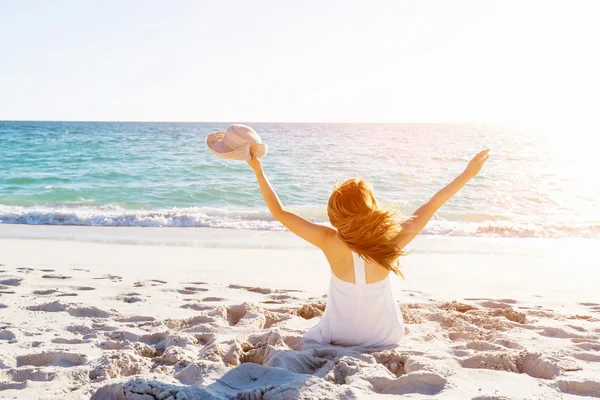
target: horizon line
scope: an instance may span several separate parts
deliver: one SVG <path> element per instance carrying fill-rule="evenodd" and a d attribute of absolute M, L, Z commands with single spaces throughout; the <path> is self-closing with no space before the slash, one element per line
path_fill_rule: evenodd
<path fill-rule="evenodd" d="M 439 122 L 429 122 L 423 121 L 417 122 L 413 121 L 409 122 L 388 122 L 366 121 L 353 121 L 349 122 L 331 121 L 242 121 L 238 123 L 259 124 L 448 124 L 471 125 L 509 125 L 520 124 L 515 122 L 459 122 L 455 121 Z M 82 122 L 105 123 L 216 123 L 237 123 L 230 121 L 185 121 L 165 120 L 161 121 L 153 120 L 71 120 L 57 120 L 35 119 L 0 119 L 0 122 Z"/>

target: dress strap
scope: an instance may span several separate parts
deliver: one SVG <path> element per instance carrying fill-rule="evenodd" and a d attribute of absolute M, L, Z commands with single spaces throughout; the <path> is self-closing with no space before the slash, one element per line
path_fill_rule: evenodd
<path fill-rule="evenodd" d="M 355 282 L 357 284 L 366 284 L 366 278 L 365 265 L 364 261 L 357 253 L 353 252 L 352 253 L 354 270 Z"/>

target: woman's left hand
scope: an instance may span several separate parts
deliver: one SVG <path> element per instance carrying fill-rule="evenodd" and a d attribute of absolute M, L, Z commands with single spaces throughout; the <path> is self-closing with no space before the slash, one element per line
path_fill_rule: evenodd
<path fill-rule="evenodd" d="M 475 177 L 480 171 L 487 160 L 489 159 L 490 155 L 489 156 L 490 149 L 488 148 L 478 153 L 470 162 L 466 168 L 465 172 L 470 179 Z"/>

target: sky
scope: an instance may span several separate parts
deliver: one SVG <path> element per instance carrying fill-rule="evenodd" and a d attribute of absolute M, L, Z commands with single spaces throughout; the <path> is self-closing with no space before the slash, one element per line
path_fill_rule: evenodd
<path fill-rule="evenodd" d="M 367 122 L 547 123 L 595 120 L 600 100 L 600 61 L 598 51 L 600 1 L 519 0 L 387 1 L 247 1 L 59 0 L 0 0 L 0 120 L 182 121 Z"/>

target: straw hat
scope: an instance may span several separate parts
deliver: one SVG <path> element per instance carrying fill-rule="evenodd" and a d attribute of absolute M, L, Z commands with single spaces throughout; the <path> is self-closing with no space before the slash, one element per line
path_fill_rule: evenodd
<path fill-rule="evenodd" d="M 260 136 L 251 128 L 247 126 L 238 124 L 234 124 L 229 126 L 225 132 L 218 132 L 208 135 L 206 139 L 206 144 L 210 151 L 217 156 L 222 158 L 236 160 L 251 160 L 250 148 L 252 149 L 255 157 L 260 158 L 266 155 L 268 146 L 262 143 Z"/>

